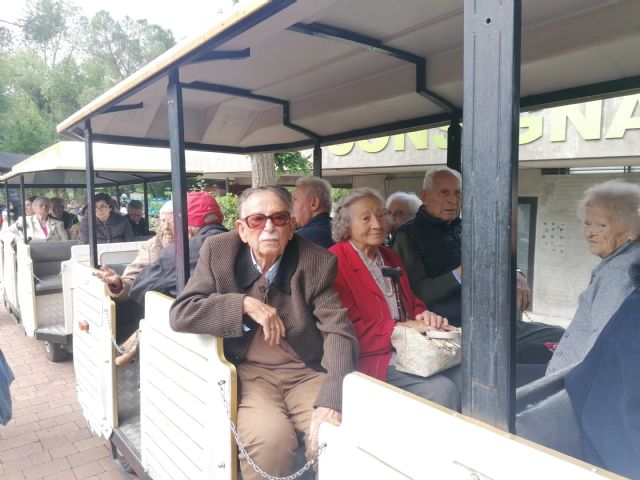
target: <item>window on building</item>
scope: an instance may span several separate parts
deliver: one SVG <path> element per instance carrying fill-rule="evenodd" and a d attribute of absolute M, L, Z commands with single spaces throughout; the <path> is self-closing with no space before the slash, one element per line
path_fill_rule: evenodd
<path fill-rule="evenodd" d="M 518 220 L 517 243 L 517 266 L 524 271 L 530 288 L 533 292 L 534 266 L 535 238 L 536 231 L 537 197 L 519 197 L 518 202 Z"/>

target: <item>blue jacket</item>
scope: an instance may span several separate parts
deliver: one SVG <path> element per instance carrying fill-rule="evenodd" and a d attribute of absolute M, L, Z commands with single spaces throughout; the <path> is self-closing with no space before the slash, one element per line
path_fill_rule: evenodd
<path fill-rule="evenodd" d="M 11 420 L 12 414 L 12 404 L 10 392 L 10 385 L 14 379 L 13 374 L 1 350 L 0 351 L 0 424 L 5 425 Z"/>
<path fill-rule="evenodd" d="M 305 225 L 296 231 L 296 233 L 317 244 L 327 249 L 333 246 L 335 243 L 332 238 L 331 223 L 331 216 L 327 213 L 323 213 L 314 217 Z"/>
<path fill-rule="evenodd" d="M 565 379 L 565 386 L 582 429 L 584 460 L 630 478 L 640 479 L 640 273 L 640 261 L 631 265 L 630 273 L 635 289 L 612 316 L 583 362 L 576 366 Z"/>

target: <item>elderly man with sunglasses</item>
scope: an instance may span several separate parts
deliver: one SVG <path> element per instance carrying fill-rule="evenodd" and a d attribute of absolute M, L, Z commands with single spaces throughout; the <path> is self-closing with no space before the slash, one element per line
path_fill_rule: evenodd
<path fill-rule="evenodd" d="M 301 436 L 304 441 L 308 459 L 313 459 L 316 451 L 319 425 L 324 419 L 340 420 L 343 376 L 355 369 L 358 358 L 357 341 L 351 324 L 332 285 L 337 269 L 337 259 L 330 252 L 293 233 L 295 220 L 291 215 L 291 196 L 279 187 L 262 187 L 246 190 L 239 199 L 240 218 L 236 223 L 237 230 L 212 237 L 205 241 L 194 274 L 171 308 L 171 325 L 177 331 L 214 335 L 225 338 L 225 354 L 237 367 L 239 382 L 239 406 L 237 419 L 240 438 L 254 462 L 270 475 L 289 476 L 294 470 L 294 454 Z M 245 458 L 241 457 L 242 476 L 246 480 L 262 478 L 252 468 Z"/>

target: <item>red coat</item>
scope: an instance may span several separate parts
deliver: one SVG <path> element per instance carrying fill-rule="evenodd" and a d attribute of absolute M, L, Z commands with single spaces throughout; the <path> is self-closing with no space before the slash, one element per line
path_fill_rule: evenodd
<path fill-rule="evenodd" d="M 338 273 L 334 282 L 334 287 L 355 328 L 360 348 L 360 356 L 359 371 L 386 382 L 386 374 L 392 351 L 391 336 L 395 324 L 386 300 L 383 294 L 358 253 L 348 241 L 342 241 L 328 249 L 338 257 Z M 406 273 L 400 278 L 400 286 L 407 313 L 411 320 L 426 309 L 424 303 L 413 294 Z M 380 251 L 385 266 L 400 267 L 406 272 L 406 269 L 400 257 L 391 249 L 381 246 Z"/>

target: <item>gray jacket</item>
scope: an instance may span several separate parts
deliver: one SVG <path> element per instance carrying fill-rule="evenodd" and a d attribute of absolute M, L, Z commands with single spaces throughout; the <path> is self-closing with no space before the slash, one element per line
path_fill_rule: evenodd
<path fill-rule="evenodd" d="M 134 280 L 129 292 L 129 297 L 142 305 L 144 304 L 144 296 L 147 291 L 156 291 L 175 296 L 176 292 L 176 275 L 175 244 L 171 244 L 160 251 L 157 260 L 145 267 L 139 272 Z M 228 231 L 223 225 L 217 224 L 210 224 L 202 227 L 194 237 L 189 240 L 189 246 L 190 268 L 192 272 L 198 260 L 201 247 L 205 240 L 210 236 Z"/>
<path fill-rule="evenodd" d="M 591 349 L 603 328 L 625 299 L 634 289 L 629 272 L 629 266 L 633 263 L 640 261 L 640 243 L 636 241 L 624 245 L 611 255 L 605 258 L 592 271 L 591 280 L 588 286 L 580 295 L 578 305 L 574 318 L 566 330 L 548 366 L 546 373 L 548 375 L 566 367 L 574 365 L 582 361 Z"/>
<path fill-rule="evenodd" d="M 112 213 L 105 223 L 96 218 L 96 229 L 97 243 L 117 243 L 134 241 L 135 237 L 128 218 Z M 79 231 L 77 239 L 80 243 L 89 243 L 88 221 L 83 220 L 80 225 Z"/>

